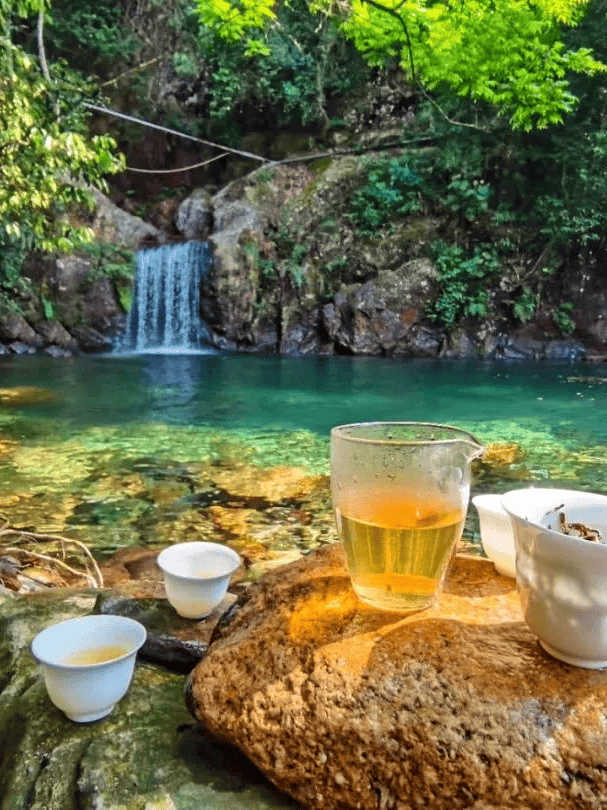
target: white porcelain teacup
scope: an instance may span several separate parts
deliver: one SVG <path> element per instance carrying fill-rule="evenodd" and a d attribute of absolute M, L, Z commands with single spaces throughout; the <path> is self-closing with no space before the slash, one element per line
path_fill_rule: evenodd
<path fill-rule="evenodd" d="M 498 573 L 512 578 L 516 578 L 515 561 L 515 544 L 511 518 L 502 506 L 502 494 L 483 494 L 472 497 L 472 502 L 478 511 L 482 546 L 489 559 L 493 562 Z"/>
<path fill-rule="evenodd" d="M 147 636 L 145 626 L 134 620 L 126 617 L 109 615 L 94 615 L 64 621 L 47 627 L 36 636 L 31 645 L 31 654 L 41 664 L 45 683 L 51 701 L 74 722 L 90 722 L 108 715 L 127 691 L 132 680 L 137 652 L 145 642 Z"/>
<path fill-rule="evenodd" d="M 196 541 L 176 544 L 165 549 L 158 556 L 157 563 L 163 573 L 167 599 L 179 615 L 193 619 L 201 619 L 208 615 L 218 606 L 225 596 L 232 576 L 240 564 L 241 560 L 238 554 L 228 547 L 217 543 Z"/>
<path fill-rule="evenodd" d="M 515 536 L 517 588 L 526 622 L 539 639 L 541 645 L 552 656 L 575 666 L 598 669 L 607 667 L 607 545 L 562 533 L 559 529 L 559 515 L 564 514 L 568 523 L 578 522 L 599 530 L 603 538 L 607 538 L 607 496 L 571 490 L 529 488 L 509 492 L 502 497 L 502 505 L 511 518 Z"/>

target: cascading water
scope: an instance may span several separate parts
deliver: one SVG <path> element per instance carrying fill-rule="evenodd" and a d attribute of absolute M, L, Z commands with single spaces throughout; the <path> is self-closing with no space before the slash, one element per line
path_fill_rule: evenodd
<path fill-rule="evenodd" d="M 128 318 L 125 332 L 118 347 L 118 351 L 139 353 L 200 351 L 209 332 L 199 314 L 200 284 L 210 264 L 210 252 L 207 244 L 192 241 L 143 250 L 138 253 L 132 306 Z"/>

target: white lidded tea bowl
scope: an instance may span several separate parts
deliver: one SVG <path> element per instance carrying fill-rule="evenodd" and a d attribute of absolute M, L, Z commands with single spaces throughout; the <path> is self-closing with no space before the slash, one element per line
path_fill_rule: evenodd
<path fill-rule="evenodd" d="M 546 651 L 556 658 L 576 666 L 597 669 L 607 667 L 607 545 L 563 533 L 561 522 L 564 518 L 568 524 L 578 523 L 598 530 L 607 541 L 607 496 L 572 490 L 528 488 L 506 493 L 502 499 L 503 508 L 511 517 L 516 547 L 516 580 L 525 620 Z"/>

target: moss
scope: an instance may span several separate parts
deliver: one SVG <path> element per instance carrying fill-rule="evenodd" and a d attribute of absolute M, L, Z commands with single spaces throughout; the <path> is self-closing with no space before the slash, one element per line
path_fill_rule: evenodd
<path fill-rule="evenodd" d="M 309 165 L 309 169 L 312 174 L 317 178 L 324 173 L 329 169 L 333 162 L 333 158 L 329 157 L 324 157 L 312 161 Z"/>
<path fill-rule="evenodd" d="M 4 742 L 0 768 L 0 804 L 3 810 L 60 810 L 104 808 L 115 810 L 172 810 L 192 807 L 217 808 L 228 806 L 245 810 L 293 807 L 292 803 L 270 788 L 260 774 L 242 756 L 210 739 L 198 728 L 186 708 L 184 697 L 185 676 L 151 665 L 138 663 L 128 692 L 110 716 L 94 724 L 76 724 L 66 719 L 50 702 L 39 671 L 29 653 L 29 642 L 43 626 L 92 611 L 94 595 L 76 596 L 57 591 L 45 597 L 15 597 L 0 605 L 0 684 L 3 688 L 0 716 L 0 733 Z"/>

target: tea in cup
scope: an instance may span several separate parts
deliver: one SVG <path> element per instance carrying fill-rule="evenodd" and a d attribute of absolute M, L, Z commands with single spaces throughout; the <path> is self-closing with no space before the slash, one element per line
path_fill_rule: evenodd
<path fill-rule="evenodd" d="M 126 617 L 110 615 L 95 615 L 63 621 L 46 628 L 35 637 L 31 645 L 31 654 L 41 665 L 47 691 L 52 702 L 71 720 L 82 723 L 95 721 L 108 715 L 127 691 L 132 680 L 137 652 L 145 642 L 147 636 L 145 626 L 134 620 Z"/>

